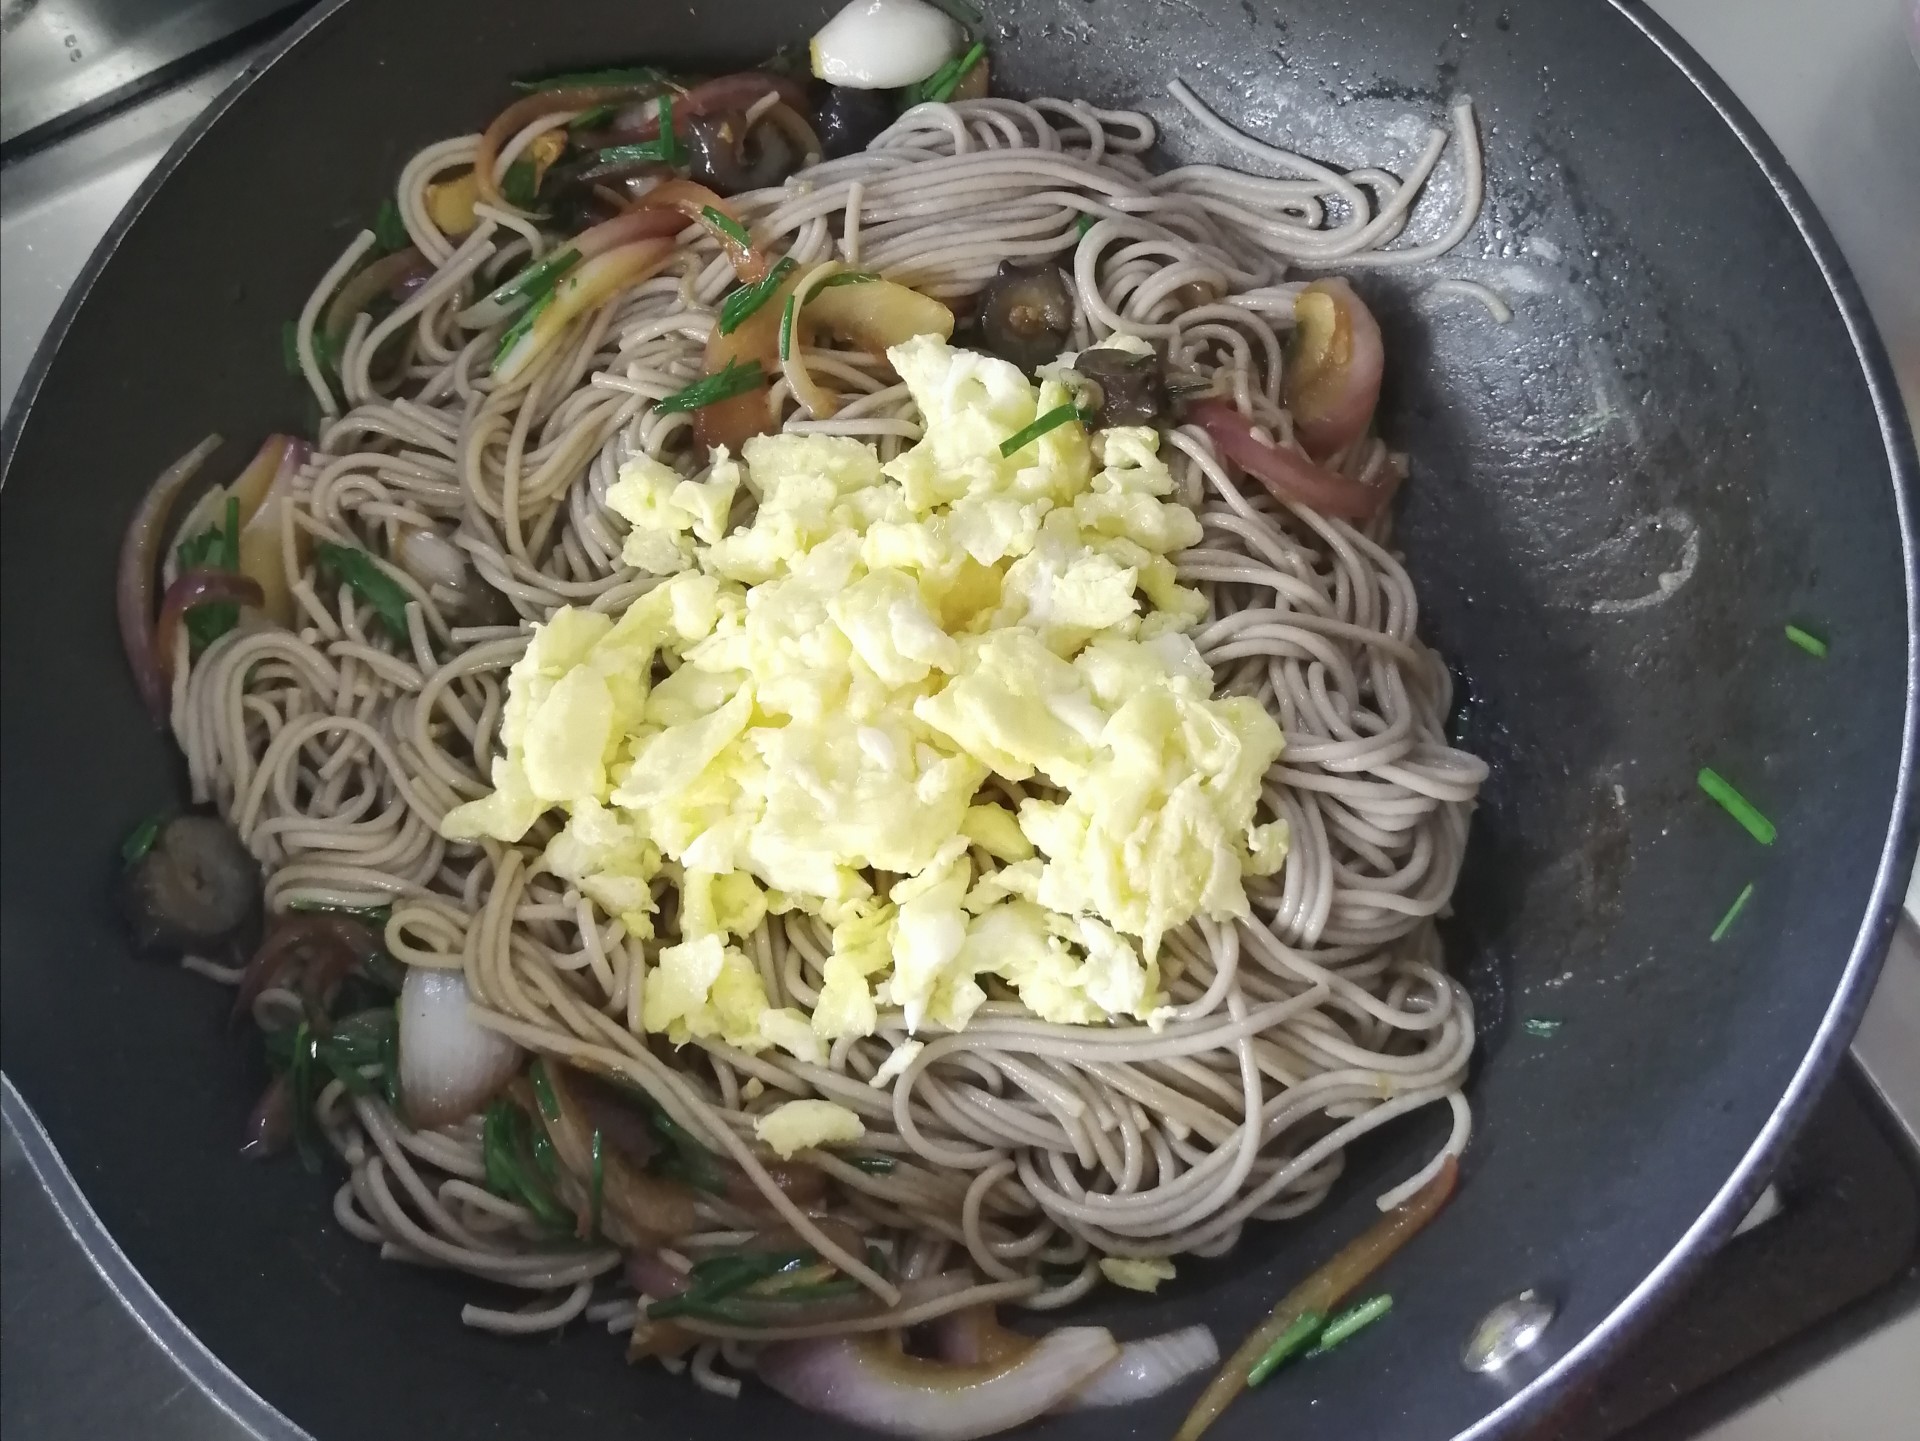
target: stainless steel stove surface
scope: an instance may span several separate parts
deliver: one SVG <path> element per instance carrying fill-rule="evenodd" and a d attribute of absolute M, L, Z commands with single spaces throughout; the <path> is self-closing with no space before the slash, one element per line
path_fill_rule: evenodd
<path fill-rule="evenodd" d="M 1719 1423 L 1705 1441 L 1777 1441 L 1823 1434 L 1873 1441 L 1910 1437 L 1920 1406 L 1920 1312 L 1894 1317 L 1920 1293 L 1920 1172 L 1920 929 L 1903 924 L 1854 1053 L 1860 1068 L 1837 1083 L 1780 1175 L 1781 1216 L 1739 1237 L 1651 1337 L 1537 1439 L 1671 1441 Z M 179 133 L 307 0 L 0 0 L 0 408 L 9 407 L 34 349 L 101 234 Z M 12 1437 L 152 1438 L 156 1441 L 296 1441 L 305 1434 L 272 1411 L 179 1327 L 106 1237 L 21 1098 L 4 1084 L 4 1146 L 0 1148 L 0 1267 L 5 1271 L 0 1431 Z M 1912 268 L 1912 240 L 1920 226 L 1920 78 L 1905 45 L 1909 0 L 1651 0 L 1748 103 L 1800 174 L 1845 251 L 1891 350 L 1910 407 L 1920 412 L 1920 292 Z"/>

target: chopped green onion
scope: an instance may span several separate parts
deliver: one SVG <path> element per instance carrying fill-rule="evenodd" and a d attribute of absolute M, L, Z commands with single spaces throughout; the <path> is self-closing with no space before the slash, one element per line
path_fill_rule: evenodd
<path fill-rule="evenodd" d="M 597 1127 L 592 1134 L 591 1150 L 590 1218 L 588 1238 L 599 1235 L 601 1227 L 602 1201 L 604 1186 L 604 1162 L 602 1133 Z"/>
<path fill-rule="evenodd" d="M 501 181 L 501 195 L 512 205 L 521 210 L 531 210 L 537 205 L 539 177 L 531 159 L 521 158 L 508 167 Z"/>
<path fill-rule="evenodd" d="M 376 213 L 372 226 L 378 249 L 382 253 L 390 253 L 403 249 L 412 242 L 396 202 L 391 195 L 384 199 Z"/>
<path fill-rule="evenodd" d="M 924 80 L 908 89 L 906 97 L 909 107 L 922 103 L 947 101 L 964 78 L 986 54 L 985 43 L 976 41 L 963 55 L 947 62 Z"/>
<path fill-rule="evenodd" d="M 1529 1018 L 1523 1022 L 1523 1029 L 1530 1035 L 1540 1038 L 1549 1038 L 1558 1033 L 1564 1023 L 1559 1019 L 1539 1018 Z"/>
<path fill-rule="evenodd" d="M 1785 627 L 1785 634 L 1788 640 L 1809 654 L 1817 658 L 1825 658 L 1828 652 L 1827 643 L 1818 637 L 1795 625 L 1789 624 Z"/>
<path fill-rule="evenodd" d="M 1070 422 L 1082 419 L 1081 413 L 1073 403 L 1066 403 L 1044 414 L 1002 443 L 1000 450 L 1003 457 L 1010 458 L 1026 446 L 1053 430 Z"/>
<path fill-rule="evenodd" d="M 758 360 L 752 360 L 743 365 L 730 360 L 718 374 L 706 376 L 656 403 L 657 412 L 680 412 L 703 408 L 748 392 L 764 383 L 766 377 Z"/>
<path fill-rule="evenodd" d="M 1385 1315 L 1391 1310 L 1393 1302 L 1390 1295 L 1382 1294 L 1356 1305 L 1341 1313 L 1328 1323 L 1311 1349 L 1306 1353 L 1309 1357 L 1324 1354 Z"/>
<path fill-rule="evenodd" d="M 549 256 L 543 260 L 522 270 L 487 296 L 486 303 L 504 304 L 517 300 L 538 301 L 552 292 L 562 274 L 581 258 L 579 250 L 570 248 Z"/>
<path fill-rule="evenodd" d="M 1754 883 L 1748 883 L 1738 895 L 1710 934 L 1710 942 L 1717 943 L 1726 935 L 1751 898 L 1755 888 Z"/>
<path fill-rule="evenodd" d="M 312 339 L 315 362 L 323 377 L 332 378 L 338 374 L 339 349 L 323 329 L 316 327 Z M 281 334 L 283 366 L 289 375 L 297 378 L 303 375 L 298 346 L 298 326 L 296 320 L 283 322 Z"/>
<path fill-rule="evenodd" d="M 635 163 L 654 162 L 677 168 L 687 163 L 689 157 L 684 145 L 673 129 L 671 95 L 664 95 L 660 98 L 659 115 L 660 134 L 654 139 L 604 148 L 595 152 L 594 166 L 621 166 Z"/>
<path fill-rule="evenodd" d="M 394 639 L 401 640 L 408 635 L 406 612 L 409 597 L 405 589 L 381 568 L 368 553 L 355 547 L 321 541 L 314 550 L 320 573 L 335 576 L 372 606 L 376 614 Z"/>
<path fill-rule="evenodd" d="M 528 1074 L 542 1115 L 548 1122 L 556 1122 L 562 1117 L 557 1097 L 543 1063 L 537 1058 L 529 1068 Z"/>
<path fill-rule="evenodd" d="M 1076 222 L 1076 229 L 1078 236 L 1084 238 L 1101 218 L 1087 213 L 1081 213 Z"/>
<path fill-rule="evenodd" d="M 750 247 L 752 242 L 749 233 L 740 223 L 724 212 L 713 206 L 704 206 L 702 212 L 703 217 L 714 227 L 727 235 L 742 247 Z"/>
<path fill-rule="evenodd" d="M 214 569 L 230 572 L 239 570 L 239 499 L 231 494 L 226 500 L 223 514 L 224 526 L 216 525 L 182 542 L 175 550 L 180 572 L 196 569 Z M 192 653 L 196 655 L 238 625 L 240 607 L 232 602 L 210 602 L 188 608 L 184 616 L 184 624 L 189 636 Z"/>
<path fill-rule="evenodd" d="M 892 1173 L 896 1165 L 894 1157 L 881 1154 L 853 1154 L 841 1157 L 845 1162 L 856 1169 L 868 1174 L 885 1175 Z"/>
<path fill-rule="evenodd" d="M 823 291 L 842 286 L 870 283 L 882 279 L 878 274 L 864 271 L 840 271 L 817 283 L 810 294 L 817 294 Z"/>
<path fill-rule="evenodd" d="M 497 370 L 520 341 L 530 332 L 542 313 L 554 300 L 554 292 L 550 289 L 541 296 L 511 324 L 502 335 L 491 368 Z"/>
<path fill-rule="evenodd" d="M 780 360 L 784 363 L 790 359 L 794 325 L 797 312 L 798 295 L 797 291 L 787 297 L 779 329 L 778 352 Z"/>
<path fill-rule="evenodd" d="M 121 844 L 120 853 L 124 864 L 131 867 L 150 852 L 168 818 L 168 812 L 159 812 L 149 817 L 128 834 Z"/>
<path fill-rule="evenodd" d="M 570 131 L 580 131 L 596 129 L 602 126 L 617 113 L 616 107 L 610 104 L 602 104 L 582 112 L 567 124 Z"/>
<path fill-rule="evenodd" d="M 496 1194 L 527 1208 L 549 1230 L 558 1233 L 575 1230 L 575 1222 L 556 1198 L 538 1164 L 531 1122 L 524 1112 L 510 1102 L 495 1101 L 486 1112 L 483 1127 L 483 1157 L 487 1187 Z"/>
<path fill-rule="evenodd" d="M 629 86 L 637 87 L 665 82 L 666 74 L 653 66 L 638 66 L 565 73 L 534 79 L 517 79 L 511 82 L 514 89 L 529 93 L 565 89 Z"/>
<path fill-rule="evenodd" d="M 731 334 L 748 318 L 764 306 L 797 267 L 795 262 L 790 256 L 779 261 L 760 281 L 739 287 L 727 296 L 722 305 L 719 326 L 721 334 Z"/>
<path fill-rule="evenodd" d="M 1273 1372 L 1312 1342 L 1322 1328 L 1325 1318 L 1317 1312 L 1308 1312 L 1302 1315 L 1279 1336 L 1248 1372 L 1246 1380 L 1247 1387 L 1255 1387 L 1263 1383 Z"/>
<path fill-rule="evenodd" d="M 1744 797 L 1727 781 L 1711 768 L 1702 768 L 1697 776 L 1700 788 L 1732 815 L 1761 845 L 1771 845 L 1778 834 L 1773 823 Z"/>

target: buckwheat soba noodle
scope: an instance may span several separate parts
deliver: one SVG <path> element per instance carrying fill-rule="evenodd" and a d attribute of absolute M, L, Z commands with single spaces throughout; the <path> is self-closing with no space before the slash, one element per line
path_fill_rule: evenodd
<path fill-rule="evenodd" d="M 973 1362 L 962 1434 L 984 1434 L 1056 1407 L 1149 1395 L 1218 1358 L 1204 1330 L 1123 1347 L 1074 1325 L 1010 1344 L 994 1315 L 1065 1308 L 1108 1280 L 1142 1289 L 1326 1198 L 1355 1139 L 1417 1108 L 1451 1108 L 1445 1150 L 1379 1203 L 1389 1213 L 1431 1195 L 1467 1141 L 1472 1012 L 1437 943 L 1485 765 L 1448 744 L 1449 672 L 1418 637 L 1418 597 L 1391 544 L 1388 503 L 1406 465 L 1372 430 L 1379 331 L 1339 274 L 1432 260 L 1468 233 L 1482 198 L 1477 134 L 1464 100 L 1417 152 L 1341 173 L 1231 127 L 1180 81 L 1172 95 L 1246 166 L 1148 167 L 1153 121 L 1070 98 L 988 99 L 982 62 L 952 54 L 907 104 L 752 72 L 695 83 L 618 71 L 532 88 L 489 128 L 420 150 L 376 225 L 352 238 L 289 329 L 290 358 L 320 411 L 311 441 L 273 436 L 249 470 L 169 524 L 166 511 L 213 442 L 161 478 L 130 534 L 121 603 L 134 667 L 186 756 L 194 809 L 129 842 L 129 909 L 144 938 L 233 986 L 265 1035 L 274 1075 L 247 1146 L 338 1158 L 337 1223 L 391 1259 L 476 1277 L 467 1325 L 519 1335 L 593 1322 L 725 1395 L 755 1370 L 803 1405 L 913 1435 L 888 1398 Z M 683 752 L 678 772 L 619 782 L 642 729 L 592 733 L 599 799 L 552 805 L 538 777 L 566 767 L 574 713 L 534 707 L 602 662 L 554 659 L 563 627 L 618 640 L 664 586 L 718 586 L 720 618 L 690 623 L 718 645 L 743 586 L 734 545 L 781 478 L 764 433 L 835 439 L 871 455 L 878 496 L 935 427 L 912 365 L 980 366 L 1044 432 L 1007 456 L 1083 455 L 1080 491 L 1101 492 L 1126 441 L 1196 523 L 1164 555 L 1137 545 L 1117 638 L 1047 640 L 1068 672 L 1104 644 L 1205 661 L 1183 716 L 1269 714 L 1285 749 L 1258 753 L 1226 883 L 1145 927 L 1092 902 L 1064 916 L 1054 832 L 1029 818 L 1071 812 L 1082 776 L 1001 762 L 981 743 L 937 862 L 912 871 L 845 841 L 836 895 L 808 894 L 743 841 L 730 877 L 703 858 L 726 817 L 585 850 L 589 825 L 621 825 L 731 751 Z M 1056 992 L 964 947 L 997 903 L 1044 918 Z M 909 914 L 957 872 L 939 986 L 912 996 Z M 697 651 L 686 635 L 640 651 L 636 683 L 690 705 Z M 870 1024 L 825 1024 L 835 965 L 864 924 L 882 959 L 854 973 Z M 718 496 L 718 514 L 644 550 L 635 474 L 660 514 Z M 1151 847 L 1115 850 L 1116 887 L 1163 895 Z M 902 691 L 923 719 L 949 675 L 923 665 Z M 758 727 L 800 726 L 756 672 Z M 1091 977 L 1115 955 L 1135 991 L 1116 1002 Z M 893 765 L 898 749 L 870 728 L 853 752 Z M 707 965 L 666 1025 L 653 1008 Z M 982 569 L 1011 587 L 1018 546 Z"/>

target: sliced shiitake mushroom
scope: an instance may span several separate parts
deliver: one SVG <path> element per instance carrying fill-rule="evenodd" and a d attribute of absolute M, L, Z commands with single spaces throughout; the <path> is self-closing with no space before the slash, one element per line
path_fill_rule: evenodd
<path fill-rule="evenodd" d="M 123 872 L 119 886 L 121 911 L 139 948 L 153 952 L 221 957 L 243 956 L 250 952 L 262 928 L 262 869 L 236 833 L 217 817 L 187 813 L 164 822 L 149 849 Z"/>
<path fill-rule="evenodd" d="M 1074 297 L 1069 277 L 1056 265 L 1049 263 L 1026 268 L 1005 261 L 980 295 L 977 308 L 977 329 L 985 349 L 1030 371 L 1056 358 L 1067 345 L 1074 318 Z"/>
<path fill-rule="evenodd" d="M 1097 395 L 1087 397 L 1095 406 L 1094 427 L 1150 425 L 1164 417 L 1168 411 L 1168 397 L 1164 374 L 1158 356 L 1151 351 L 1140 353 L 1115 347 L 1094 347 L 1080 353 L 1072 369 L 1089 383 Z"/>

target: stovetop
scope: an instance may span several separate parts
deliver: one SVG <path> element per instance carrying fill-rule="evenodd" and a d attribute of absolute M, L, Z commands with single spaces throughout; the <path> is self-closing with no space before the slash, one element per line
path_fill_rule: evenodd
<path fill-rule="evenodd" d="M 1849 1067 L 1825 1098 L 1780 1172 L 1766 1206 L 1652 1332 L 1532 1441 L 1681 1441 L 1730 1416 L 1875 1332 L 1920 1301 L 1920 930 L 1903 924 Z M 308 0 L 0 0 L 0 409 L 9 406 L 34 348 L 95 242 L 174 138 Z M 0 1209 L 5 1275 L 0 1429 L 10 1435 L 296 1441 L 303 1433 L 273 1413 L 177 1325 L 111 1245 L 19 1096 L 6 1086 Z M 1920 400 L 1920 303 L 1900 241 L 1920 232 L 1920 73 L 1874 87 L 1886 48 L 1844 70 L 1855 104 L 1837 120 L 1800 104 L 1848 26 L 1898 16 L 1909 0 L 1829 0 L 1815 29 L 1797 0 L 1654 0 L 1745 98 L 1801 173 L 1848 254 L 1897 360 L 1910 405 Z M 1840 1398 L 1819 1400 L 1822 1430 L 1859 1439 L 1911 1433 L 1872 1430 Z M 1895 1366 L 1866 1386 L 1916 1388 L 1914 1368 Z M 1768 1434 L 1745 1423 L 1752 1410 L 1712 1438 L 1739 1441 Z M 115 1357 L 113 1385 L 97 1384 L 98 1357 Z M 1841 187 L 1836 166 L 1859 182 Z"/>

